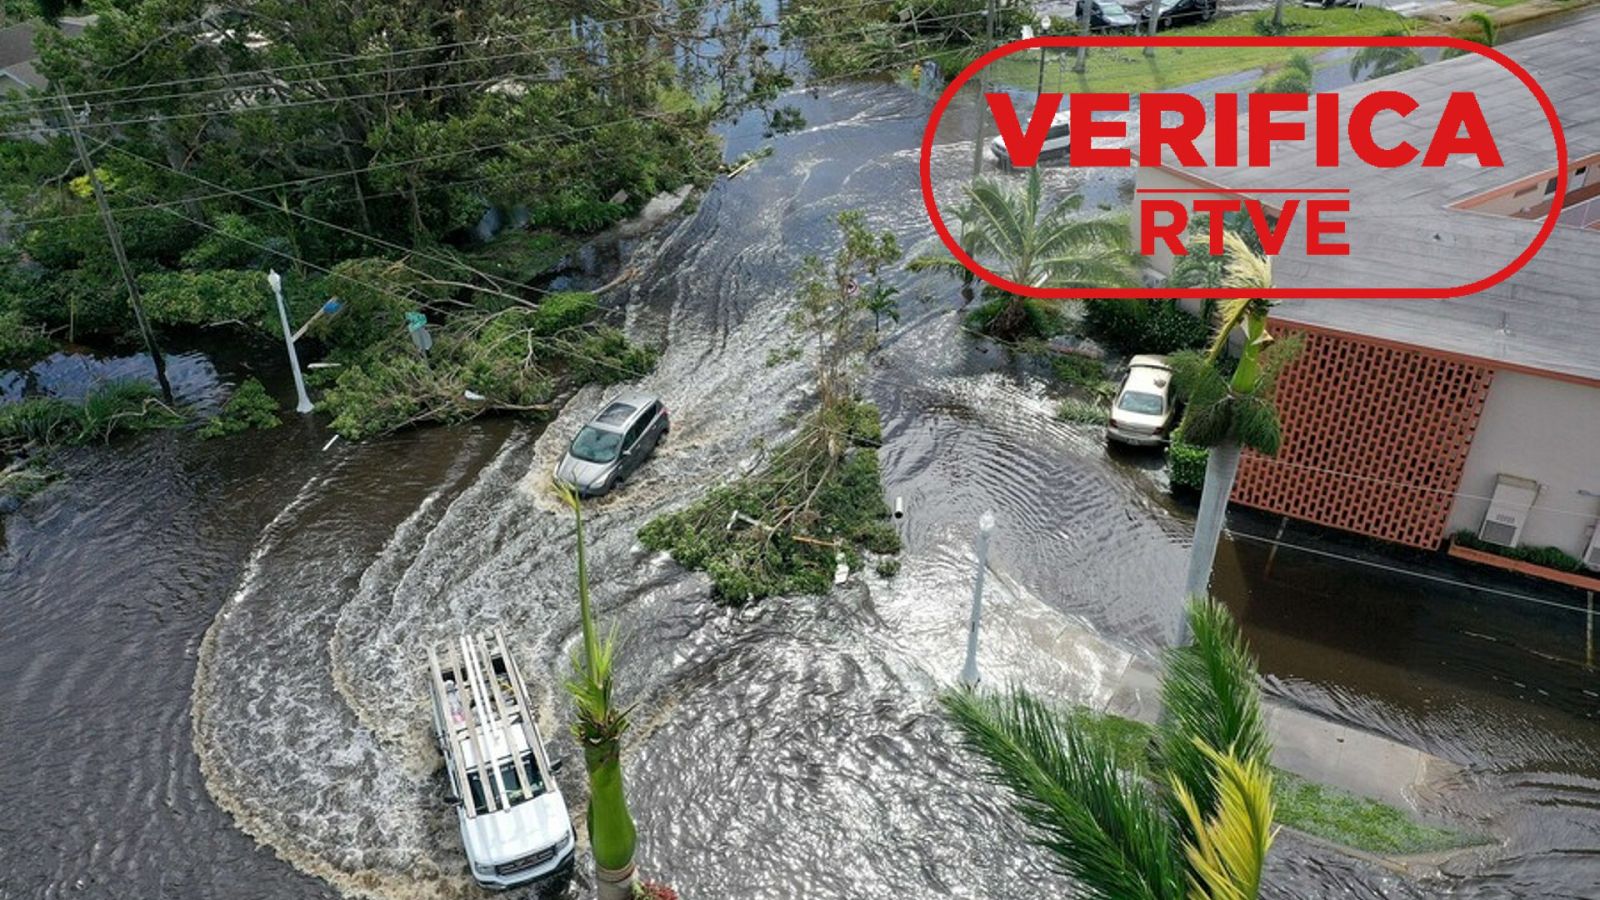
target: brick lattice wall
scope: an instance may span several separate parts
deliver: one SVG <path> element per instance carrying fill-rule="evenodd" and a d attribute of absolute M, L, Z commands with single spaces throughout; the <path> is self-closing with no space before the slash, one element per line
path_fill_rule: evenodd
<path fill-rule="evenodd" d="M 1439 546 L 1493 373 L 1482 366 L 1274 322 L 1272 333 L 1281 340 L 1297 334 L 1304 343 L 1300 356 L 1281 374 L 1276 394 L 1285 436 L 1278 457 L 1270 459 L 1246 452 L 1231 500 L 1251 507 L 1392 542 L 1433 550 Z"/>

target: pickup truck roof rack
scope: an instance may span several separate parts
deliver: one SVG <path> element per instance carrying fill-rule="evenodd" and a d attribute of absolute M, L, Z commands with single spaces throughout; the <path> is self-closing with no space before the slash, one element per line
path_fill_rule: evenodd
<path fill-rule="evenodd" d="M 431 687 L 437 719 L 456 765 L 450 767 L 457 783 L 453 787 L 468 817 L 476 817 L 479 794 L 471 790 L 470 773 L 476 771 L 483 801 L 489 814 L 507 809 L 514 804 L 502 774 L 500 758 L 508 755 L 522 779 L 523 796 L 543 779 L 535 778 L 519 742 L 532 754 L 539 772 L 549 772 L 545 749 L 531 720 L 529 695 L 521 674 L 507 648 L 503 631 L 497 627 L 491 634 L 461 635 L 453 642 L 429 648 Z M 495 751 L 497 737 L 502 742 L 503 754 Z"/>

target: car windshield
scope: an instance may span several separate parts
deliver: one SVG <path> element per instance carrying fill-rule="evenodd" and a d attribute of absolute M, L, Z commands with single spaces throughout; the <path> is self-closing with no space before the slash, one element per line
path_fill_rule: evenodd
<path fill-rule="evenodd" d="M 1157 394 L 1135 391 L 1128 391 L 1123 393 L 1118 403 L 1118 409 L 1136 414 L 1159 415 L 1164 411 L 1164 398 Z"/>
<path fill-rule="evenodd" d="M 1113 2 L 1102 2 L 1099 5 L 1103 13 L 1107 15 L 1121 15 L 1125 14 L 1125 10 L 1120 4 Z"/>
<path fill-rule="evenodd" d="M 511 807 L 541 795 L 544 791 L 544 785 L 532 752 L 523 752 L 521 767 L 510 757 L 500 762 L 500 780 L 505 785 L 506 797 Z M 467 778 L 476 814 L 486 814 L 489 810 L 480 777 L 476 770 L 471 770 Z M 522 775 L 525 769 L 532 778 L 531 790 L 524 790 Z"/>
<path fill-rule="evenodd" d="M 614 461 L 618 455 L 623 437 L 621 433 L 599 429 L 591 425 L 583 428 L 573 440 L 570 451 L 573 456 L 584 461 L 594 463 L 606 463 Z"/>

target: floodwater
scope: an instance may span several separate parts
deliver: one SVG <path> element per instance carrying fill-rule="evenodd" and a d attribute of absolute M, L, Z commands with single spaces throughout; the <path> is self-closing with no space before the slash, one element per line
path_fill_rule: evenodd
<path fill-rule="evenodd" d="M 798 259 L 831 249 L 837 212 L 861 208 L 874 228 L 894 230 L 912 253 L 932 249 L 914 173 L 928 101 L 894 85 L 858 84 L 795 97 L 809 124 L 639 252 L 643 272 L 627 288 L 627 330 L 666 351 L 644 387 L 662 394 L 675 417 L 672 436 L 622 493 L 591 505 L 587 518 L 599 616 L 622 627 L 621 689 L 639 705 L 626 759 L 629 796 L 639 823 L 642 868 L 693 898 L 1036 897 L 1066 892 L 937 717 L 934 695 L 960 671 L 973 565 L 970 542 L 979 511 L 996 512 L 981 663 L 987 683 L 1025 682 L 1064 702 L 1097 702 L 1130 656 L 1153 654 L 1171 626 L 1192 513 L 1167 495 L 1157 456 L 1107 452 L 1095 428 L 1056 422 L 1049 388 L 1023 366 L 961 332 L 953 282 L 926 277 L 902 284 L 902 316 L 866 372 L 867 391 L 884 412 L 886 490 L 905 501 L 906 557 L 894 580 L 864 574 L 826 598 L 778 599 L 738 612 L 710 605 L 705 580 L 637 547 L 633 534 L 649 518 L 760 462 L 759 443 L 781 439 L 806 401 L 805 361 L 767 362 L 791 341 L 783 317 Z M 569 711 L 558 690 L 576 630 L 571 523 L 545 488 L 562 437 L 601 400 L 584 390 L 548 429 L 496 421 L 329 448 L 316 420 L 209 444 L 166 433 L 66 458 L 70 479 L 5 520 L 0 696 L 6 815 L 0 827 L 0 897 L 474 897 L 428 741 L 421 669 L 426 644 L 463 628 L 506 627 L 558 748 Z M 1600 681 L 1582 666 L 1581 620 L 1574 613 L 1373 567 L 1417 565 L 1241 514 L 1237 531 L 1355 558 L 1348 562 L 1240 537 L 1219 553 L 1219 590 L 1243 618 L 1275 696 L 1423 747 L 1467 766 L 1459 782 L 1421 804 L 1432 819 L 1504 835 L 1506 842 L 1420 882 L 1284 837 L 1271 862 L 1271 897 L 1595 897 L 1600 867 Z M 936 172 L 953 179 L 971 163 L 955 123 L 934 154 Z M 730 129 L 730 157 L 762 141 L 755 117 Z M 1566 605 L 1574 598 L 1515 583 L 1482 585 Z M 580 778 L 564 777 L 573 811 L 582 811 Z M 235 380 L 241 369 L 219 362 L 215 379 Z M 1052 187 L 1072 187 L 1070 173 L 1054 169 Z"/>

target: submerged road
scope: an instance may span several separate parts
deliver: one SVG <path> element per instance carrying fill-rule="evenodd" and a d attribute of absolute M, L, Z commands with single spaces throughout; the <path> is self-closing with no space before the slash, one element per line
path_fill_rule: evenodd
<path fill-rule="evenodd" d="M 794 97 L 809 124 L 735 181 L 718 183 L 691 218 L 654 238 L 628 296 L 628 331 L 667 349 L 645 387 L 663 394 L 674 415 L 674 434 L 623 493 L 595 504 L 590 520 L 597 603 L 627 638 L 618 682 L 641 704 L 626 763 L 645 871 L 662 875 L 690 898 L 1054 897 L 1065 890 L 941 723 L 932 698 L 960 669 L 976 513 L 998 514 L 982 660 L 986 681 L 1022 680 L 1066 701 L 1101 702 L 1131 658 L 1149 659 L 1164 640 L 1190 533 L 1190 512 L 1166 496 L 1158 457 L 1107 452 L 1096 428 L 1057 422 L 1049 383 L 961 331 L 952 283 L 928 277 L 903 284 L 903 317 L 868 370 L 867 391 L 884 412 L 886 490 L 907 500 L 905 564 L 893 580 L 866 574 L 827 598 L 779 599 L 737 613 L 708 603 L 705 580 L 636 547 L 636 528 L 753 462 L 755 441 L 781 439 L 807 397 L 805 362 L 766 363 L 791 340 L 783 320 L 798 259 L 831 249 L 837 212 L 857 208 L 916 252 L 930 247 L 914 166 L 928 101 L 893 85 L 861 84 Z M 326 435 L 309 422 L 216 448 L 164 434 L 75 463 L 72 481 L 8 520 L 3 568 L 7 621 L 0 633 L 0 723 L 10 815 L 0 829 L 0 896 L 474 897 L 428 745 L 420 651 L 461 628 L 506 625 L 554 735 L 569 715 L 558 685 L 576 629 L 571 525 L 543 488 L 563 436 L 601 400 L 588 390 L 545 431 L 497 422 L 320 450 Z M 1600 837 L 1600 739 L 1593 676 L 1571 663 L 1566 622 L 1475 594 L 1285 550 L 1271 564 L 1245 541 L 1220 553 L 1219 589 L 1244 621 L 1276 698 L 1430 751 L 1464 767 L 1424 811 L 1442 821 L 1509 835 L 1509 845 L 1420 884 L 1286 837 L 1272 860 L 1270 897 L 1592 897 Z M 953 178 L 971 161 L 952 133 L 934 159 Z M 763 141 L 755 117 L 730 130 L 730 157 Z M 1075 188 L 1068 172 L 1052 171 L 1052 189 Z"/>

